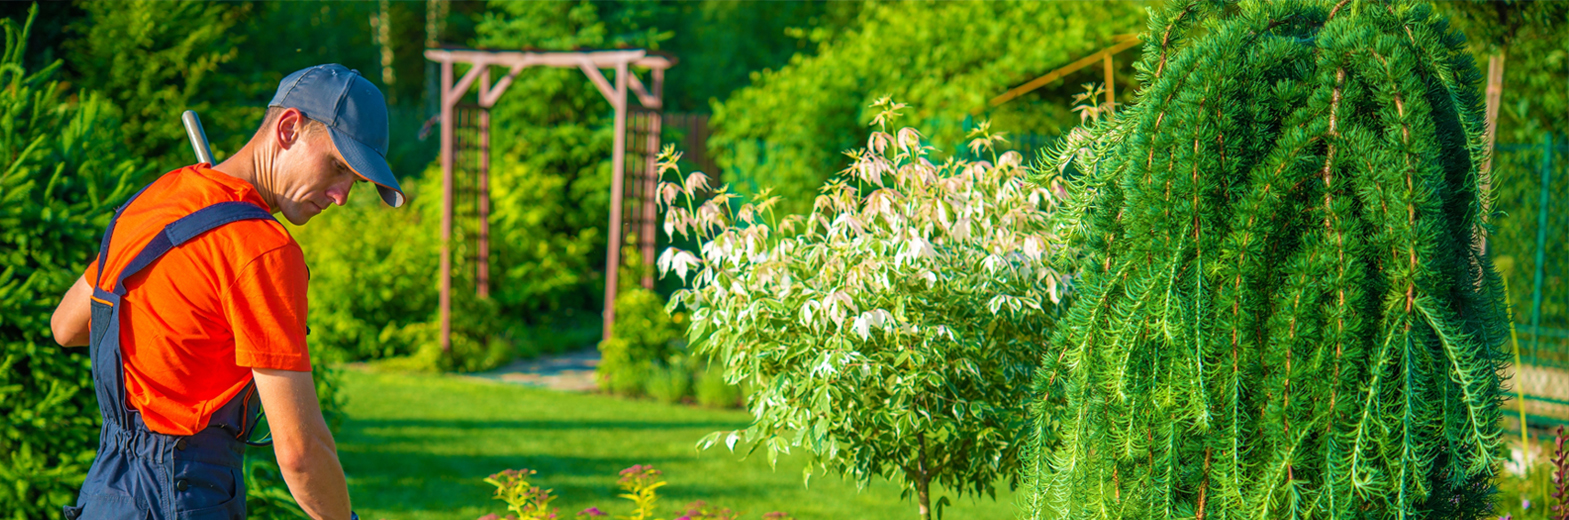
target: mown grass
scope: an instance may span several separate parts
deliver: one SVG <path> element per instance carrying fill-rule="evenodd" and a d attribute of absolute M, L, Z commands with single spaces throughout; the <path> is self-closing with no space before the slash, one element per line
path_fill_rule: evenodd
<path fill-rule="evenodd" d="M 365 520 L 472 520 L 487 513 L 505 513 L 481 478 L 506 468 L 536 469 L 536 484 L 555 491 L 561 519 L 569 519 L 591 505 L 617 516 L 630 512 L 630 502 L 617 497 L 617 472 L 634 464 L 654 464 L 670 483 L 661 489 L 660 518 L 672 519 L 684 504 L 697 499 L 746 513 L 743 519 L 760 519 L 763 513 L 783 510 L 798 519 L 917 519 L 914 501 L 900 498 L 900 487 L 881 480 L 861 490 L 833 475 L 815 475 L 807 488 L 802 482 L 803 457 L 798 453 L 781 458 L 775 471 L 760 452 L 745 459 L 722 448 L 698 452 L 694 442 L 709 432 L 744 427 L 749 416 L 743 411 L 725 411 L 538 389 L 457 376 L 388 374 L 346 370 L 343 377 L 348 417 L 336 433 L 355 508 Z M 948 519 L 1008 519 L 1014 516 L 1011 494 L 1003 492 L 994 500 L 988 497 L 955 499 L 942 513 Z"/>

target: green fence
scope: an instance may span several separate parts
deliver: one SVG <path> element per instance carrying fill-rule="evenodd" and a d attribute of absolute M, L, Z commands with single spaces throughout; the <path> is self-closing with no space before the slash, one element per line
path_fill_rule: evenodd
<path fill-rule="evenodd" d="M 1507 283 L 1515 328 L 1510 349 L 1518 348 L 1520 363 L 1513 372 L 1513 392 L 1523 393 L 1529 422 L 1535 425 L 1569 424 L 1569 145 L 1561 137 L 1549 134 L 1536 143 L 1499 144 L 1495 150 L 1491 190 L 1495 212 L 1488 248 L 1496 267 Z"/>

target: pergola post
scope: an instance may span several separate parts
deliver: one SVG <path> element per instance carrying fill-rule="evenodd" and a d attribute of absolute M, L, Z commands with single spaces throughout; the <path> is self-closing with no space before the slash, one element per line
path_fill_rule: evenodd
<path fill-rule="evenodd" d="M 661 107 L 663 71 L 675 63 L 671 58 L 649 54 L 641 49 L 567 52 L 497 51 L 469 49 L 426 49 L 425 58 L 441 63 L 441 159 L 443 179 L 440 278 L 440 343 L 444 353 L 451 349 L 451 255 L 454 166 L 454 107 L 476 81 L 479 85 L 479 140 L 481 149 L 478 180 L 479 245 L 476 278 L 479 297 L 488 297 L 489 275 L 488 263 L 489 163 L 489 110 L 522 69 L 531 66 L 544 66 L 581 69 L 615 109 L 612 193 L 608 239 L 603 336 L 608 338 L 615 318 L 614 309 L 619 272 L 626 157 L 627 95 L 630 90 L 637 95 L 642 105 L 657 110 Z M 650 94 L 630 70 L 634 66 L 653 70 L 654 91 Z M 642 212 L 651 223 L 654 203 L 652 186 L 643 191 Z M 492 85 L 489 66 L 510 66 L 508 74 Z M 655 114 L 649 148 L 658 151 L 659 115 Z M 454 83 L 453 63 L 467 63 L 474 66 Z M 600 71 L 603 67 L 617 71 L 613 88 Z M 651 154 L 648 161 L 654 173 L 658 169 Z M 652 279 L 645 275 L 644 286 L 651 286 Z"/>
<path fill-rule="evenodd" d="M 443 352 L 450 352 L 451 268 L 450 242 L 452 233 L 453 171 L 454 160 L 453 153 L 453 106 L 456 100 L 452 92 L 453 66 L 452 61 L 443 61 L 441 65 L 442 85 L 440 124 L 441 128 L 442 202 L 440 248 L 439 320 L 440 324 L 440 345 Z"/>
<path fill-rule="evenodd" d="M 627 77 L 629 73 L 626 62 L 617 63 L 614 96 L 610 98 L 614 109 L 614 135 L 612 159 L 612 192 L 606 266 L 605 299 L 603 313 L 602 337 L 607 339 L 610 337 L 615 314 L 615 301 L 618 290 L 618 273 L 620 265 L 622 206 L 624 195 L 626 108 Z"/>

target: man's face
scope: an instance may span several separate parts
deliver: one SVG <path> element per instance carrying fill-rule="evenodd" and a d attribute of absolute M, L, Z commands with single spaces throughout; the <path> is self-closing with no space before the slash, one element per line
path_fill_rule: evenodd
<path fill-rule="evenodd" d="M 324 127 L 302 132 L 307 121 L 302 117 L 285 113 L 280 119 L 277 129 L 280 148 L 274 167 L 276 185 L 273 189 L 278 209 L 289 222 L 301 226 L 332 204 L 342 205 L 346 203 L 354 183 L 361 178 L 346 163 L 334 145 L 328 132 Z"/>

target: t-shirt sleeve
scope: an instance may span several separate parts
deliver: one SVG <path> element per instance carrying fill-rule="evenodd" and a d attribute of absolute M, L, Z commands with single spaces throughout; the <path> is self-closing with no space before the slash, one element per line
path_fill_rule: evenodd
<path fill-rule="evenodd" d="M 234 335 L 236 364 L 245 367 L 300 371 L 310 371 L 311 367 L 306 340 L 306 321 L 308 276 L 302 250 L 293 242 L 257 256 L 239 270 L 236 278 L 220 298 Z"/>
<path fill-rule="evenodd" d="M 97 281 L 98 265 L 98 256 L 94 255 L 93 259 L 88 264 L 84 271 L 83 276 L 89 285 L 93 285 Z"/>

